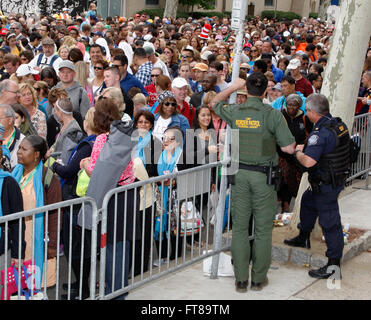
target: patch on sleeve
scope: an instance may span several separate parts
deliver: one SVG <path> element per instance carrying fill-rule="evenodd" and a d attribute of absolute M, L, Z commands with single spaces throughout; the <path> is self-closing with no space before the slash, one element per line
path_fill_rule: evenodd
<path fill-rule="evenodd" d="M 316 145 L 319 139 L 319 136 L 317 135 L 312 135 L 308 140 L 308 144 L 309 146 L 314 145 Z"/>

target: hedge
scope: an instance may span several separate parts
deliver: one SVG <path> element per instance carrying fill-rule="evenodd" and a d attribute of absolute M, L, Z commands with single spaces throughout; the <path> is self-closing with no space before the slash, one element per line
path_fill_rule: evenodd
<path fill-rule="evenodd" d="M 193 12 L 193 14 L 185 12 L 179 12 L 178 10 L 177 14 L 177 18 L 187 18 L 191 16 L 191 17 L 195 19 L 199 19 L 205 17 L 210 17 L 217 16 L 218 18 L 229 17 L 231 16 L 231 12 L 225 12 L 224 15 L 220 12 L 207 11 L 203 12 Z M 160 8 L 162 9 L 145 9 L 138 12 L 140 14 L 145 13 L 149 15 L 152 20 L 155 16 L 158 16 L 162 18 L 164 13 L 164 8 Z"/>
<path fill-rule="evenodd" d="M 293 12 L 276 11 L 276 19 L 279 20 L 285 19 L 288 20 L 299 19 L 299 21 L 302 17 L 299 15 Z M 275 11 L 273 10 L 264 10 L 266 11 L 262 11 L 261 16 L 263 18 L 273 19 L 275 15 Z"/>
<path fill-rule="evenodd" d="M 319 14 L 314 12 L 311 12 L 309 15 L 310 19 L 311 18 L 317 19 L 319 16 Z"/>

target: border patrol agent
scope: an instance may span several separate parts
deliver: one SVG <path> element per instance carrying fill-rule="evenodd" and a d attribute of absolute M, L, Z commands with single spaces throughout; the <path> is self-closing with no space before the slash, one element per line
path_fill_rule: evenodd
<path fill-rule="evenodd" d="M 328 264 L 316 270 L 310 270 L 309 275 L 315 278 L 326 279 L 333 275 L 332 279 L 341 280 L 340 265 L 344 244 L 343 234 L 338 202 L 338 195 L 344 187 L 347 172 L 350 165 L 350 157 L 349 150 L 350 136 L 347 128 L 340 118 L 333 118 L 329 112 L 329 104 L 327 98 L 320 94 L 312 94 L 307 99 L 307 115 L 314 126 L 306 144 L 297 146 L 294 154 L 299 163 L 307 169 L 310 186 L 303 194 L 300 211 L 299 235 L 291 239 L 286 239 L 284 243 L 291 246 L 310 248 L 310 234 L 314 227 L 317 217 L 325 238 L 327 249 Z"/>
<path fill-rule="evenodd" d="M 213 100 L 215 113 L 228 123 L 231 129 L 239 130 L 239 169 L 232 187 L 232 199 L 231 206 L 233 223 L 232 256 L 236 281 L 235 285 L 238 292 L 246 292 L 249 276 L 250 253 L 249 236 L 249 222 L 252 214 L 255 229 L 252 255 L 251 290 L 260 290 L 268 283 L 267 274 L 271 260 L 271 250 L 273 223 L 274 217 L 277 211 L 277 195 L 273 183 L 269 184 L 277 169 L 278 157 L 276 150 L 276 143 L 280 146 L 282 151 L 293 154 L 295 146 L 295 141 L 281 112 L 274 109 L 269 105 L 261 103 L 269 80 L 261 73 L 257 72 L 250 75 L 246 81 L 240 78 L 236 79 L 228 88 L 217 95 Z M 237 90 L 247 87 L 248 97 L 245 104 L 236 104 L 228 105 L 222 100 L 227 100 L 230 94 Z"/>

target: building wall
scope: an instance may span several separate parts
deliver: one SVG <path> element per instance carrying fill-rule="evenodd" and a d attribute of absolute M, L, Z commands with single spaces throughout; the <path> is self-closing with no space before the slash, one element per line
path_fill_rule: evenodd
<path fill-rule="evenodd" d="M 144 9 L 151 9 L 164 8 L 165 6 L 166 0 L 159 0 L 159 5 L 146 5 L 146 0 L 109 0 L 111 7 L 111 15 L 119 14 L 128 17 L 132 17 L 137 12 Z M 273 5 L 277 1 L 277 11 L 292 11 L 297 13 L 304 17 L 308 17 L 313 8 L 315 8 L 314 12 L 318 12 L 320 0 L 274 0 Z M 259 15 L 263 10 L 274 10 L 274 6 L 265 7 L 265 0 L 246 0 L 249 4 L 253 3 L 255 6 L 254 11 L 255 15 Z M 231 11 L 232 9 L 233 0 L 216 0 L 216 7 L 213 11 L 222 12 L 223 1 L 225 1 L 225 11 Z M 107 0 L 98 0 L 98 10 L 104 18 L 107 13 Z M 195 8 L 195 11 L 202 11 L 201 9 Z M 121 6 L 121 11 L 116 9 Z M 102 11 L 99 10 L 101 6 Z"/>

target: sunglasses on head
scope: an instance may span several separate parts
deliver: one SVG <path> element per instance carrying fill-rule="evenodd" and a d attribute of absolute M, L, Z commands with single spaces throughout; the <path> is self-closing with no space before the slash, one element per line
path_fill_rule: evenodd
<path fill-rule="evenodd" d="M 165 107 L 166 106 L 170 106 L 175 107 L 177 106 L 177 103 L 175 102 L 164 102 Z"/>

